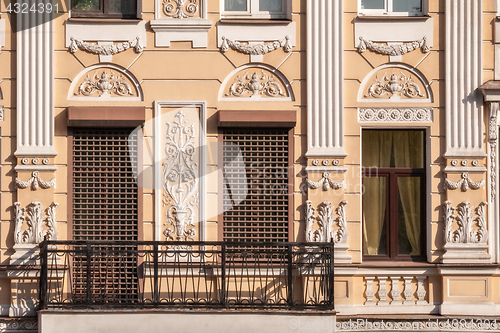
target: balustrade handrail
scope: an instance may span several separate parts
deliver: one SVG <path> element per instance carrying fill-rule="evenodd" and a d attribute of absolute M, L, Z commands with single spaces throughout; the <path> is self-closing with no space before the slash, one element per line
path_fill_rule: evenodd
<path fill-rule="evenodd" d="M 334 243 L 254 242 L 215 242 L 109 241 L 45 241 L 40 244 L 41 273 L 40 278 L 40 309 L 99 308 L 125 308 L 129 307 L 146 308 L 207 308 L 296 309 L 333 310 Z"/>

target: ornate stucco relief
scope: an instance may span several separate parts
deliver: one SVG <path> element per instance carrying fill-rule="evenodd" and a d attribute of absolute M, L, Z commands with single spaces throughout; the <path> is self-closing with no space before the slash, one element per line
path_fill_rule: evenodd
<path fill-rule="evenodd" d="M 490 160 L 489 172 L 490 184 L 491 201 L 495 203 L 496 195 L 497 178 L 496 171 L 497 148 L 498 138 L 498 125 L 497 119 L 499 108 L 499 102 L 495 102 L 490 104 L 490 113 L 488 135 L 488 139 L 490 146 L 490 150 L 489 154 Z"/>
<path fill-rule="evenodd" d="M 465 201 L 458 204 L 456 209 L 458 214 L 457 216 L 454 215 L 455 209 L 451 205 L 451 201 L 445 201 L 444 206 L 444 219 L 445 223 L 444 238 L 445 243 L 461 243 L 465 244 L 482 243 L 486 243 L 488 239 L 488 231 L 486 227 L 485 212 L 485 207 L 488 202 L 481 202 L 476 209 L 476 217 L 472 217 L 473 209 L 469 202 Z M 456 219 L 458 228 L 454 230 L 453 224 Z"/>
<path fill-rule="evenodd" d="M 115 65 L 109 64 L 104 65 L 98 65 L 92 66 L 84 70 L 74 79 L 69 92 L 68 99 L 75 100 L 104 101 L 141 101 L 143 97 L 142 91 L 138 82 L 132 74 L 125 69 Z"/>
<path fill-rule="evenodd" d="M 360 108 L 358 111 L 358 122 L 374 122 L 393 123 L 397 123 L 432 122 L 432 108 Z"/>
<path fill-rule="evenodd" d="M 456 182 L 454 182 L 450 181 L 447 177 L 444 181 L 444 189 L 447 190 L 454 190 L 459 188 L 460 187 L 462 192 L 466 192 L 469 188 L 473 190 L 477 190 L 484 186 L 485 185 L 485 181 L 484 179 L 479 182 L 475 182 L 470 179 L 468 174 L 469 173 L 465 172 L 460 176 L 463 178 Z"/>
<path fill-rule="evenodd" d="M 199 10 L 199 4 L 197 0 L 163 0 L 162 5 L 162 9 L 164 14 L 168 17 L 179 19 L 194 17 L 196 16 Z"/>
<path fill-rule="evenodd" d="M 387 45 L 374 42 L 369 40 L 365 40 L 363 37 L 359 37 L 360 42 L 357 48 L 359 53 L 363 53 L 368 49 L 374 52 L 385 55 L 394 56 L 399 56 L 415 50 L 420 48 L 422 53 L 426 53 L 430 52 L 430 48 L 427 44 L 427 40 L 425 36 L 420 40 L 414 41 L 398 45 Z"/>
<path fill-rule="evenodd" d="M 289 52 L 293 49 L 289 41 L 289 36 L 287 36 L 281 40 L 277 40 L 269 43 L 245 44 L 230 39 L 223 36 L 222 39 L 222 43 L 220 47 L 221 52 L 225 52 L 229 50 L 229 48 L 241 52 L 245 54 L 254 55 L 263 55 L 270 52 L 282 47 L 284 52 Z"/>
<path fill-rule="evenodd" d="M 195 213 L 198 209 L 199 202 L 198 199 L 199 194 L 198 165 L 194 160 L 196 151 L 195 144 L 196 132 L 195 134 L 194 124 L 190 124 L 184 119 L 185 115 L 181 109 L 175 116 L 176 120 L 166 124 L 166 136 L 167 140 L 165 149 L 166 157 L 163 164 L 163 179 L 164 197 L 163 204 L 169 206 L 166 212 L 167 220 L 165 224 L 170 226 L 163 231 L 168 240 L 194 240 L 196 233 L 194 226 Z"/>
<path fill-rule="evenodd" d="M 18 201 L 14 203 L 15 213 L 15 225 L 14 238 L 15 244 L 38 244 L 46 239 L 51 240 L 57 240 L 58 236 L 56 214 L 56 208 L 59 204 L 54 201 L 46 210 L 46 217 L 43 216 L 43 208 L 40 203 L 35 201 L 29 204 L 25 210 Z M 27 229 L 23 229 L 24 221 L 27 225 Z M 26 210 L 27 212 L 27 216 L 25 216 Z"/>
<path fill-rule="evenodd" d="M 331 188 L 335 190 L 345 187 L 345 179 L 339 182 L 335 182 L 329 178 L 330 174 L 329 172 L 323 172 L 322 177 L 318 182 L 315 182 L 308 179 L 306 181 L 308 188 L 315 189 L 322 187 L 322 190 L 325 191 L 329 190 Z"/>
<path fill-rule="evenodd" d="M 424 103 L 432 102 L 433 96 L 430 86 L 426 78 L 416 69 L 405 64 L 397 63 L 389 63 L 376 68 L 365 76 L 358 92 L 358 102 L 381 103 Z"/>
<path fill-rule="evenodd" d="M 330 201 L 323 201 L 318 207 L 318 216 L 315 216 L 315 210 L 312 206 L 312 202 L 308 200 L 306 201 L 305 210 L 306 223 L 305 236 L 306 242 L 328 242 L 332 241 L 336 244 L 339 243 L 346 244 L 348 239 L 348 234 L 346 220 L 346 214 L 345 207 L 348 201 L 342 200 L 336 210 L 337 218 L 332 217 L 333 209 Z M 313 228 L 314 223 L 317 219 L 319 228 L 315 230 Z M 334 231 L 334 226 L 336 222 L 338 226 L 338 229 Z"/>
<path fill-rule="evenodd" d="M 16 177 L 15 183 L 18 188 L 24 189 L 30 186 L 31 185 L 32 190 L 37 190 L 38 188 L 39 187 L 43 189 L 48 189 L 54 186 L 55 188 L 56 181 L 55 177 L 49 181 L 44 181 L 39 177 L 39 173 L 38 171 L 34 171 L 33 173 L 32 171 L 32 176 L 29 180 L 25 181 L 21 181 L 20 179 Z"/>
<path fill-rule="evenodd" d="M 143 51 L 143 47 L 140 43 L 140 39 L 138 36 L 134 39 L 129 41 L 116 44 L 94 44 L 82 41 L 77 39 L 73 37 L 70 37 L 71 43 L 68 50 L 72 53 L 76 53 L 79 49 L 93 54 L 104 56 L 109 56 L 120 53 L 132 47 L 137 54 Z"/>

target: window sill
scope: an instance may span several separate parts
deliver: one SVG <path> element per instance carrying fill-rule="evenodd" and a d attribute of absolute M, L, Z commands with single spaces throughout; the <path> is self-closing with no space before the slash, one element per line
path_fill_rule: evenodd
<path fill-rule="evenodd" d="M 132 19 L 127 19 L 109 18 L 83 17 L 72 17 L 67 20 L 68 22 L 85 23 L 92 23 L 113 24 L 130 24 L 134 23 L 138 24 L 144 20 L 138 18 Z"/>
<path fill-rule="evenodd" d="M 225 23 L 230 24 L 259 24 L 280 25 L 287 25 L 289 24 L 293 21 L 289 19 L 272 19 L 252 18 L 221 18 L 218 22 L 225 24 Z"/>
<path fill-rule="evenodd" d="M 418 21 L 430 19 L 431 17 L 428 15 L 405 16 L 397 15 L 367 15 L 359 14 L 356 19 L 367 20 L 408 20 L 412 21 L 414 20 Z"/>

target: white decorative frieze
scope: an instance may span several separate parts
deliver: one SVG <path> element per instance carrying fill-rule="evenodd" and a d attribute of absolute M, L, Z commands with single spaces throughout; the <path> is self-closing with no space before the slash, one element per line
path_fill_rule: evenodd
<path fill-rule="evenodd" d="M 39 202 L 33 202 L 28 205 L 26 209 L 21 207 L 19 202 L 14 202 L 15 214 L 15 227 L 14 238 L 15 244 L 38 244 L 44 240 L 57 240 L 58 236 L 56 214 L 56 208 L 59 203 L 54 202 L 46 209 L 47 216 L 43 218 L 43 208 Z M 26 222 L 27 228 L 23 230 L 24 222 Z M 27 216 L 25 216 L 26 210 L 27 212 Z"/>
<path fill-rule="evenodd" d="M 496 170 L 497 154 L 498 132 L 498 122 L 497 118 L 500 107 L 498 102 L 491 102 L 490 105 L 489 130 L 488 131 L 488 141 L 490 145 L 490 153 L 489 151 L 490 160 L 489 173 L 490 183 L 489 187 L 490 187 L 491 202 L 495 202 L 496 196 L 497 177 Z"/>
<path fill-rule="evenodd" d="M 444 189 L 447 190 L 454 190 L 459 188 L 460 187 L 462 192 L 466 192 L 469 188 L 473 190 L 477 190 L 484 186 L 485 185 L 485 181 L 484 179 L 479 182 L 475 182 L 470 179 L 468 174 L 469 173 L 465 172 L 460 176 L 462 177 L 459 181 L 455 182 L 450 181 L 447 177 L 444 181 Z"/>
<path fill-rule="evenodd" d="M 315 182 L 308 179 L 306 181 L 308 188 L 315 189 L 322 187 L 322 190 L 325 191 L 329 190 L 331 188 L 335 190 L 345 187 L 345 179 L 339 182 L 335 182 L 329 178 L 330 174 L 329 172 L 323 172 L 322 177 L 318 182 Z"/>
<path fill-rule="evenodd" d="M 73 37 L 70 37 L 71 42 L 68 50 L 72 53 L 78 52 L 76 51 L 81 50 L 94 54 L 104 56 L 109 56 L 120 53 L 132 47 L 137 54 L 143 51 L 143 48 L 140 42 L 139 36 L 132 40 L 125 42 L 117 44 L 93 44 L 79 40 Z"/>
<path fill-rule="evenodd" d="M 445 239 L 445 243 L 461 243 L 465 244 L 476 243 L 486 243 L 488 239 L 488 231 L 486 227 L 485 214 L 485 210 L 484 208 L 487 202 L 481 202 L 476 209 L 476 217 L 472 217 L 473 208 L 468 201 L 461 202 L 457 206 L 457 211 L 458 215 L 455 218 L 454 209 L 451 205 L 450 201 L 445 201 L 444 206 L 444 211 L 445 231 L 444 235 Z M 456 218 L 458 229 L 453 229 L 453 223 Z"/>
<path fill-rule="evenodd" d="M 432 122 L 432 108 L 360 108 L 358 111 L 358 122 L 363 122 L 401 123 L 412 123 L 416 122 L 419 123 Z"/>
<path fill-rule="evenodd" d="M 25 181 L 21 181 L 20 179 L 16 177 L 15 183 L 18 188 L 23 189 L 27 188 L 31 185 L 32 190 L 37 190 L 38 188 L 39 187 L 43 189 L 48 189 L 54 186 L 55 188 L 56 181 L 55 177 L 49 181 L 43 181 L 39 176 L 39 172 L 35 170 L 32 174 L 32 176 L 29 180 Z"/>
<path fill-rule="evenodd" d="M 389 99 L 399 99 L 403 96 L 408 98 L 425 97 L 425 96 L 421 91 L 417 83 L 413 80 L 412 76 L 407 76 L 401 71 L 399 74 L 393 73 L 389 75 L 385 73 L 382 78 L 376 77 L 375 82 L 369 87 L 368 92 L 364 97 L 380 98 L 388 94 Z"/>
<path fill-rule="evenodd" d="M 171 226 L 162 231 L 168 240 L 184 241 L 185 240 L 194 240 L 196 232 L 194 225 L 195 212 L 198 206 L 198 197 L 199 193 L 197 164 L 193 162 L 196 151 L 195 144 L 195 133 L 194 124 L 188 124 L 184 119 L 185 115 L 181 109 L 175 116 L 176 120 L 171 123 L 167 123 L 166 136 L 167 140 L 165 152 L 167 157 L 164 159 L 163 168 L 164 205 L 172 204 L 168 208 L 166 213 L 167 219 L 166 225 Z"/>
<path fill-rule="evenodd" d="M 240 97 L 242 96 L 254 98 L 260 98 L 261 96 L 274 97 L 281 97 L 286 96 L 286 92 L 272 74 L 267 74 L 262 69 L 260 75 L 256 72 L 250 75 L 248 71 L 242 76 L 237 76 L 234 83 L 230 86 L 229 91 L 226 95 L 227 97 L 231 96 Z"/>
<path fill-rule="evenodd" d="M 359 37 L 360 42 L 357 48 L 359 53 L 363 53 L 368 49 L 374 52 L 385 55 L 394 56 L 400 56 L 407 53 L 415 50 L 420 49 L 422 53 L 426 53 L 430 52 L 425 35 L 421 40 L 413 41 L 408 43 L 397 45 L 387 45 L 374 42 L 369 40 L 365 40 L 363 37 Z"/>
<path fill-rule="evenodd" d="M 162 5 L 163 13 L 168 17 L 179 19 L 182 19 L 196 16 L 199 9 L 199 5 L 197 0 L 163 0 Z"/>
<path fill-rule="evenodd" d="M 284 52 L 290 52 L 292 49 L 289 36 L 285 36 L 285 38 L 271 42 L 267 43 L 248 44 L 244 44 L 234 40 L 232 40 L 223 36 L 222 39 L 222 43 L 220 47 L 221 52 L 225 52 L 229 50 L 229 48 L 241 52 L 245 54 L 256 55 L 263 55 L 270 52 L 282 47 Z"/>
<path fill-rule="evenodd" d="M 340 243 L 342 244 L 346 244 L 348 239 L 348 235 L 346 219 L 346 214 L 345 207 L 348 201 L 342 200 L 336 210 L 337 218 L 332 217 L 333 209 L 330 201 L 325 201 L 320 204 L 318 208 L 318 217 L 315 216 L 315 210 L 312 206 L 311 201 L 307 200 L 305 207 L 306 227 L 305 234 L 306 242 L 330 242 L 332 241 L 336 244 Z M 319 228 L 315 230 L 313 228 L 314 222 L 317 220 Z M 338 227 L 337 230 L 333 230 L 336 223 Z"/>

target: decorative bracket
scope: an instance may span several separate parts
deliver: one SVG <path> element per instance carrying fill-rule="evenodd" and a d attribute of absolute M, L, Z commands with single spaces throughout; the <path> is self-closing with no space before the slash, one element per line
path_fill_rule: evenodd
<path fill-rule="evenodd" d="M 484 179 L 479 182 L 475 182 L 470 179 L 468 174 L 469 173 L 465 172 L 461 175 L 462 179 L 457 182 L 453 182 L 446 178 L 444 182 L 444 189 L 446 190 L 451 189 L 449 190 L 454 190 L 460 187 L 462 192 L 466 192 L 469 188 L 469 187 L 473 190 L 477 190 L 481 188 L 481 187 L 485 185 L 485 181 Z"/>
<path fill-rule="evenodd" d="M 34 171 L 31 178 L 27 181 L 22 181 L 18 178 L 16 177 L 15 183 L 18 188 L 24 189 L 31 185 L 32 189 L 33 190 L 37 190 L 39 186 L 43 189 L 48 189 L 52 187 L 53 185 L 55 188 L 56 179 L 54 178 L 48 182 L 44 181 L 39 177 L 39 173 L 38 171 Z"/>
<path fill-rule="evenodd" d="M 324 172 L 322 175 L 322 180 L 321 178 L 318 182 L 314 182 L 308 179 L 306 180 L 308 188 L 315 189 L 319 188 L 321 185 L 324 192 L 332 188 L 335 190 L 345 187 L 345 179 L 340 182 L 335 182 L 329 178 L 329 172 Z"/>

